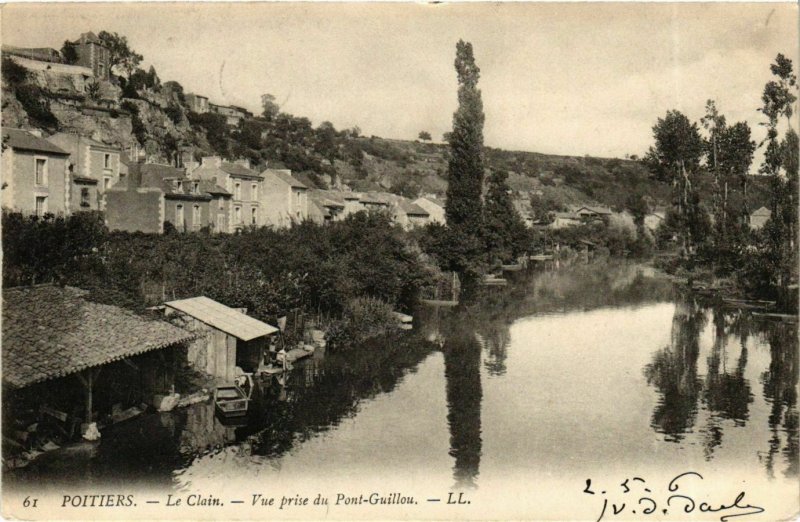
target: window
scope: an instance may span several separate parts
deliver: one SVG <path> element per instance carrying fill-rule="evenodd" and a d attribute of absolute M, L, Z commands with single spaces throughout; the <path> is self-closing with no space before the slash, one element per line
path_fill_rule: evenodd
<path fill-rule="evenodd" d="M 251 186 L 251 191 L 252 197 L 251 195 L 251 200 L 258 200 L 258 187 L 257 183 L 253 183 Z"/>
<path fill-rule="evenodd" d="M 201 210 L 200 205 L 195 204 L 193 207 L 192 224 L 194 228 L 199 229 L 201 225 Z"/>
<path fill-rule="evenodd" d="M 80 205 L 82 207 L 89 207 L 90 205 L 90 193 L 88 188 L 84 187 L 85 188 L 81 188 L 80 195 L 80 200 L 81 198 Z"/>
<path fill-rule="evenodd" d="M 234 220 L 235 224 L 241 224 L 242 222 L 241 207 L 235 207 L 234 210 Z"/>
<path fill-rule="evenodd" d="M 42 217 L 47 211 L 47 196 L 37 196 L 35 199 L 35 211 L 37 216 Z"/>
<path fill-rule="evenodd" d="M 220 211 L 224 210 L 224 202 L 223 198 L 219 198 L 218 208 Z"/>
<path fill-rule="evenodd" d="M 104 190 L 110 188 L 112 178 L 107 176 L 105 178 L 104 176 L 103 184 Z"/>
<path fill-rule="evenodd" d="M 257 208 L 252 208 L 251 211 L 251 224 L 253 225 L 257 225 Z"/>
<path fill-rule="evenodd" d="M 177 180 L 176 183 L 176 190 L 180 192 L 184 191 L 183 190 L 183 181 L 179 180 Z"/>
<path fill-rule="evenodd" d="M 176 226 L 180 229 L 185 226 L 184 213 L 184 208 L 182 204 L 178 204 L 176 207 Z"/>
<path fill-rule="evenodd" d="M 234 199 L 239 200 L 241 200 L 241 183 L 237 182 L 234 185 Z"/>
<path fill-rule="evenodd" d="M 47 160 L 44 158 L 35 158 L 35 184 L 41 186 L 47 186 Z"/>
<path fill-rule="evenodd" d="M 111 167 L 111 154 L 105 152 L 104 157 L 104 169 L 110 169 Z"/>
<path fill-rule="evenodd" d="M 194 194 L 199 194 L 199 182 L 195 181 L 194 183 L 193 181 L 193 185 L 192 189 Z"/>

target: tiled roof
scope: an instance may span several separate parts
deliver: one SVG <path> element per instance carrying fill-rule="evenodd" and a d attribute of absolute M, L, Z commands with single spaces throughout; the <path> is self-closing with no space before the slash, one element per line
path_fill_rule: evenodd
<path fill-rule="evenodd" d="M 119 307 L 95 303 L 85 300 L 86 291 L 71 287 L 60 287 L 52 285 L 8 288 L 3 290 L 2 329 L 3 381 L 13 387 L 21 387 L 70 374 L 145 352 L 188 341 L 194 338 L 193 334 L 163 321 L 151 320 Z"/>
<path fill-rule="evenodd" d="M 211 180 L 200 180 L 200 191 L 206 193 L 216 195 L 222 195 L 231 196 L 231 193 L 225 189 L 217 185 Z"/>
<path fill-rule="evenodd" d="M 389 205 L 389 202 L 386 196 L 380 193 L 376 192 L 369 192 L 361 195 L 360 202 L 367 204 L 372 204 Z"/>
<path fill-rule="evenodd" d="M 164 306 L 177 310 L 213 327 L 246 342 L 247 341 L 279 331 L 274 327 L 204 296 L 199 296 L 192 298 L 168 302 Z"/>
<path fill-rule="evenodd" d="M 277 169 L 268 169 L 261 173 L 264 175 L 270 173 L 274 175 L 279 179 L 289 185 L 293 188 L 304 189 L 308 189 L 308 187 L 298 180 L 291 175 L 291 171 L 287 170 Z"/>
<path fill-rule="evenodd" d="M 231 175 L 256 179 L 261 179 L 262 177 L 256 172 L 248 168 L 238 164 L 234 163 L 226 162 L 222 162 L 219 169 Z"/>
<path fill-rule="evenodd" d="M 35 135 L 27 131 L 20 129 L 14 129 L 10 128 L 3 130 L 3 137 L 8 137 L 7 145 L 14 149 L 35 151 L 68 156 L 69 153 L 46 140 Z"/>

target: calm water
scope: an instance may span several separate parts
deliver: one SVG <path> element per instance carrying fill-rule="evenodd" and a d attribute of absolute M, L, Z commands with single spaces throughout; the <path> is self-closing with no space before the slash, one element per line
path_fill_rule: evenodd
<path fill-rule="evenodd" d="M 637 265 L 597 263 L 516 276 L 512 287 L 488 291 L 466 310 L 422 308 L 415 313 L 415 331 L 345 354 L 318 354 L 292 371 L 284 383 L 273 377 L 258 394 L 247 426 L 224 426 L 214 415 L 212 405 L 199 404 L 177 413 L 147 416 L 107 434 L 90 454 L 77 450 L 48 455 L 16 477 L 22 484 L 43 478 L 92 485 L 145 484 L 166 490 L 203 491 L 248 498 L 250 493 L 401 492 L 423 500 L 463 489 L 475 503 L 468 515 L 444 504 L 440 516 L 544 517 L 558 511 L 564 518 L 597 519 L 602 502 L 582 492 L 586 479 L 608 489 L 628 477 L 638 476 L 662 491 L 676 474 L 696 470 L 706 477 L 702 492 L 730 503 L 741 489 L 773 519 L 796 510 L 798 462 L 798 349 L 796 325 L 760 320 L 738 310 L 709 307 Z M 357 511 L 333 511 L 319 514 L 358 518 Z"/>

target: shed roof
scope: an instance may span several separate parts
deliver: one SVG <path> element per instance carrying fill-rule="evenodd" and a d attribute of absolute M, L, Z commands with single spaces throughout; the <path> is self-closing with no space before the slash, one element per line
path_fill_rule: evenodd
<path fill-rule="evenodd" d="M 16 388 L 67 375 L 142 353 L 191 340 L 195 335 L 166 322 L 147 318 L 120 307 L 90 302 L 85 299 L 87 291 L 72 287 L 59 287 L 52 284 L 30 287 L 19 287 L 3 289 L 2 329 L 3 381 Z"/>
<path fill-rule="evenodd" d="M 271 334 L 279 330 L 272 326 L 204 296 L 199 296 L 192 298 L 168 302 L 164 305 L 186 314 L 206 324 L 244 341 L 247 341 Z"/>
<path fill-rule="evenodd" d="M 20 129 L 9 128 L 3 130 L 3 136 L 8 138 L 7 145 L 13 149 L 26 150 L 49 153 L 52 154 L 68 156 L 69 153 L 46 140 L 35 135 L 27 131 Z"/>

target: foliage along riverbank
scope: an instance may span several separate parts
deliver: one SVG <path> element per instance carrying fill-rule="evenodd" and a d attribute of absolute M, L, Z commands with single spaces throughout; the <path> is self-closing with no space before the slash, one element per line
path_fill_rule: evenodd
<path fill-rule="evenodd" d="M 358 213 L 342 221 L 323 225 L 305 222 L 288 229 L 254 229 L 231 235 L 213 235 L 201 233 L 153 235 L 110 232 L 104 227 L 101 214 L 83 213 L 67 217 L 28 217 L 13 213 L 3 213 L 3 283 L 5 287 L 50 282 L 75 286 L 90 290 L 92 299 L 140 311 L 168 300 L 204 295 L 233 307 L 245 307 L 250 315 L 275 325 L 276 318 L 298 311 L 324 319 L 337 319 L 346 315 L 358 298 L 373 298 L 395 309 L 409 310 L 421 290 L 436 279 L 438 268 L 409 235 L 382 214 Z"/>

